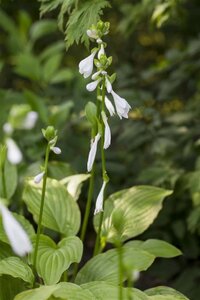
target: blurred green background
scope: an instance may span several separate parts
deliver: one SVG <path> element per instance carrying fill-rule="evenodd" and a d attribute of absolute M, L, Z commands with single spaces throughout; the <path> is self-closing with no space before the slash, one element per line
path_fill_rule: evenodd
<path fill-rule="evenodd" d="M 131 104 L 132 108 L 129 119 L 120 121 L 118 116 L 109 121 L 112 129 L 112 146 L 106 151 L 107 166 L 110 177 L 109 193 L 135 185 L 149 184 L 175 190 L 173 195 L 165 201 L 164 207 L 156 221 L 140 238 L 159 238 L 170 242 L 181 249 L 184 255 L 180 258 L 171 260 L 157 260 L 149 270 L 141 275 L 136 285 L 142 289 L 158 285 L 168 285 L 181 291 L 192 300 L 197 300 L 200 296 L 200 241 L 199 237 L 200 231 L 200 4 L 198 0 L 145 0 L 141 1 L 114 0 L 110 1 L 111 8 L 104 8 L 102 20 L 111 22 L 110 34 L 107 38 L 109 56 L 113 56 L 113 70 L 117 72 L 117 79 L 114 89 Z M 53 124 L 58 130 L 59 137 L 58 144 L 62 149 L 62 155 L 58 158 L 52 155 L 50 160 L 61 162 L 52 163 L 49 175 L 60 177 L 75 173 L 85 173 L 90 137 L 90 127 L 85 117 L 84 109 L 86 102 L 95 100 L 95 94 L 87 92 L 85 88 L 86 82 L 78 72 L 78 63 L 89 54 L 88 49 L 82 44 L 75 44 L 66 51 L 65 34 L 58 29 L 57 20 L 59 5 L 40 18 L 40 3 L 35 0 L 2 0 L 0 6 L 0 132 L 0 139 L 2 143 L 9 134 L 23 153 L 23 160 L 17 167 L 19 184 L 12 201 L 15 207 L 20 202 L 21 192 L 24 176 L 36 174 L 44 155 L 44 144 L 40 128 Z M 39 113 L 36 125 L 30 129 L 24 127 L 24 119 L 30 110 Z M 88 184 L 85 184 L 79 202 L 83 208 Z M 5 132 L 5 123 L 12 124 L 12 133 Z M 99 189 L 102 180 L 96 181 L 96 194 Z M 64 24 L 68 19 L 67 13 L 63 20 Z M 97 171 L 100 161 L 97 156 Z M 55 0 L 46 3 L 55 3 Z"/>

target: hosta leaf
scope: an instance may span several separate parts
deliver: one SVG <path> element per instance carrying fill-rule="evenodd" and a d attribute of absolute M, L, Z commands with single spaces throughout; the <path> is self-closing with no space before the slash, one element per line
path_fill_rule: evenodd
<path fill-rule="evenodd" d="M 11 248 L 8 244 L 1 241 L 0 242 L 0 260 L 1 260 L 8 257 L 13 255 L 13 252 Z"/>
<path fill-rule="evenodd" d="M 188 298 L 179 292 L 171 288 L 163 286 L 159 286 L 159 287 L 152 288 L 145 291 L 146 294 L 152 297 L 149 297 L 149 300 L 189 300 Z"/>
<path fill-rule="evenodd" d="M 78 273 L 75 281 L 77 284 L 81 284 L 92 281 L 106 281 L 114 284 L 118 284 L 118 253 L 117 249 L 113 249 L 98 255 L 89 260 Z M 135 249 L 131 247 L 123 247 L 123 262 L 124 266 L 128 266 L 133 270 L 141 271 L 146 269 L 153 263 L 155 256 L 143 250 L 139 249 Z M 124 274 L 124 281 L 126 278 L 126 274 Z"/>
<path fill-rule="evenodd" d="M 91 174 L 78 174 L 76 175 L 69 176 L 65 178 L 61 181 L 61 182 L 66 185 L 67 185 L 67 190 L 70 195 L 76 200 L 78 199 L 81 191 L 82 183 L 88 179 L 89 179 L 90 175 Z"/>
<path fill-rule="evenodd" d="M 16 295 L 27 289 L 26 287 L 27 283 L 18 278 L 15 278 L 7 275 L 4 275 L 0 276 L 0 299 L 3 300 L 13 300 Z"/>
<path fill-rule="evenodd" d="M 118 299 L 119 295 L 119 290 L 118 286 L 110 284 L 111 283 L 105 282 L 98 281 L 94 282 L 90 282 L 82 285 L 80 286 L 85 289 L 90 291 L 93 294 L 94 298 L 92 299 L 105 300 L 114 300 Z M 123 288 L 123 300 L 127 300 L 131 299 L 132 300 L 149 300 L 147 295 L 139 290 L 130 288 L 131 289 Z"/>
<path fill-rule="evenodd" d="M 78 232 L 80 225 L 80 212 L 78 206 L 74 200 L 69 194 L 66 190 L 64 186 L 56 180 L 52 179 L 48 179 L 47 184 L 45 198 L 44 208 L 43 212 L 42 225 L 48 228 L 52 229 L 61 233 L 64 235 L 74 235 Z M 26 185 L 23 195 L 23 198 L 28 207 L 28 209 L 33 215 L 37 223 L 39 215 L 41 198 L 42 185 L 34 184 L 33 180 L 29 180 Z"/>
<path fill-rule="evenodd" d="M 45 284 L 49 285 L 54 284 L 58 282 L 63 272 L 68 269 L 71 264 L 75 262 L 77 263 L 81 260 L 83 248 L 81 240 L 77 237 L 73 236 L 62 239 L 56 246 L 55 242 L 52 239 L 45 235 L 41 235 L 40 238 L 38 251 L 38 255 L 36 267 L 38 273 L 44 280 Z M 31 262 L 33 262 L 33 253 L 30 257 Z"/>
<path fill-rule="evenodd" d="M 128 247 L 144 250 L 148 252 L 156 257 L 170 258 L 175 257 L 181 255 L 181 251 L 174 246 L 164 241 L 159 240 L 155 239 L 149 239 L 149 240 L 142 242 L 144 241 L 131 241 L 125 244 L 125 247 Z"/>
<path fill-rule="evenodd" d="M 163 199 L 172 193 L 172 191 L 150 186 L 138 186 L 123 190 L 118 192 L 112 195 L 105 201 L 105 205 L 103 221 L 102 230 L 102 239 L 111 242 L 115 242 L 115 240 L 119 238 L 123 241 L 136 236 L 144 232 L 152 223 L 158 214 L 162 206 Z M 96 230 L 99 222 L 99 215 L 96 215 L 94 221 Z M 114 225 L 113 217 L 116 219 L 115 215 L 118 216 L 118 231 L 116 228 L 116 220 Z"/>
<path fill-rule="evenodd" d="M 62 162 L 54 161 L 50 161 L 48 165 L 48 173 L 49 177 L 59 180 L 60 180 L 66 177 L 67 176 L 73 175 L 74 173 L 73 169 L 71 168 L 70 164 Z"/>
<path fill-rule="evenodd" d="M 5 275 L 9 275 L 15 278 L 19 278 L 26 282 L 30 283 L 32 285 L 34 280 L 34 276 L 30 267 L 21 260 L 20 258 L 16 257 L 9 257 L 0 261 L 0 276 L 4 274 Z"/>
<path fill-rule="evenodd" d="M 5 175 L 5 179 L 7 199 L 10 199 L 14 193 L 17 186 L 17 170 L 16 165 L 12 165 L 8 160 L 6 160 L 5 165 L 5 169 L 4 173 Z M 2 182 L 1 182 L 3 177 L 2 176 L 2 172 L 0 168 L 0 197 L 4 197 L 5 199 Z"/>
<path fill-rule="evenodd" d="M 95 300 L 95 299 L 90 292 L 90 291 L 83 289 L 79 286 L 76 285 L 72 283 L 63 283 L 63 282 L 56 285 L 48 286 L 42 286 L 39 288 L 32 290 L 26 291 L 18 295 L 13 299 L 16 300 L 44 300 L 61 299 L 66 300 Z"/>

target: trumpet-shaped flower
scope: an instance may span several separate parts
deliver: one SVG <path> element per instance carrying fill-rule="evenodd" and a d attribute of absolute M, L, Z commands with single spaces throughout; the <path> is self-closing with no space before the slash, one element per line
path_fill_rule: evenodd
<path fill-rule="evenodd" d="M 101 115 L 102 115 L 102 119 L 104 123 L 105 128 L 104 143 L 104 149 L 106 149 L 110 146 L 111 142 L 111 131 L 107 121 L 107 118 L 105 112 L 102 112 Z"/>
<path fill-rule="evenodd" d="M 7 122 L 3 125 L 3 129 L 5 133 L 9 135 L 13 133 L 13 129 L 12 125 L 8 122 Z"/>
<path fill-rule="evenodd" d="M 128 113 L 131 107 L 126 100 L 118 95 L 113 91 L 111 91 L 111 93 L 113 97 L 117 113 L 120 119 L 121 119 L 123 118 L 121 117 L 128 118 Z"/>
<path fill-rule="evenodd" d="M 115 114 L 115 110 L 113 105 L 111 101 L 106 97 L 108 96 L 105 96 L 105 103 L 106 107 L 108 110 L 110 114 L 110 116 L 113 116 Z"/>
<path fill-rule="evenodd" d="M 54 153 L 58 155 L 61 154 L 61 149 L 58 147 L 51 147 L 51 149 Z"/>
<path fill-rule="evenodd" d="M 28 236 L 24 230 L 19 222 L 15 219 L 11 213 L 4 205 L 0 203 L 0 213 L 2 216 L 2 221 L 4 229 L 9 241 L 12 248 L 15 253 L 20 256 L 23 256 L 32 251 L 32 246 Z"/>
<path fill-rule="evenodd" d="M 106 88 L 108 93 L 111 93 L 112 91 L 112 85 L 108 78 L 106 76 Z"/>
<path fill-rule="evenodd" d="M 86 89 L 91 92 L 95 90 L 100 80 L 99 78 L 98 80 L 96 80 L 88 84 L 87 83 Z"/>
<path fill-rule="evenodd" d="M 13 164 L 18 164 L 22 161 L 23 155 L 22 157 L 22 153 L 21 151 L 15 142 L 12 138 L 7 138 L 6 140 L 7 152 L 8 160 Z"/>
<path fill-rule="evenodd" d="M 101 43 L 100 49 L 98 53 L 98 59 L 102 58 L 101 57 L 101 55 L 105 55 L 105 52 L 103 43 Z"/>
<path fill-rule="evenodd" d="M 98 71 L 94 73 L 91 78 L 93 79 L 91 80 L 96 80 L 96 79 L 99 75 L 101 72 L 102 71 Z"/>
<path fill-rule="evenodd" d="M 29 129 L 27 130 L 34 128 L 35 125 L 38 118 L 38 113 L 34 111 L 30 111 L 26 116 L 23 123 L 23 128 L 25 129 Z"/>
<path fill-rule="evenodd" d="M 95 136 L 94 140 L 91 141 L 91 145 L 88 157 L 87 165 L 87 169 L 89 173 L 90 172 L 92 168 L 95 158 L 96 155 L 98 142 L 101 136 L 99 133 Z"/>
<path fill-rule="evenodd" d="M 34 177 L 34 183 L 39 184 L 43 178 L 45 173 L 44 171 L 40 173 Z"/>
<path fill-rule="evenodd" d="M 94 29 L 88 29 L 87 32 L 88 37 L 92 38 L 97 39 L 98 37 L 97 31 Z"/>
<path fill-rule="evenodd" d="M 104 195 L 104 191 L 106 186 L 106 182 L 104 181 L 103 180 L 103 184 L 97 198 L 96 203 L 94 214 L 96 214 L 102 211 L 103 211 L 103 205 Z"/>
<path fill-rule="evenodd" d="M 93 66 L 94 58 L 97 52 L 97 50 L 93 52 L 89 55 L 89 56 L 82 60 L 79 64 L 79 72 L 85 77 L 83 78 L 87 78 L 92 74 L 93 68 Z"/>

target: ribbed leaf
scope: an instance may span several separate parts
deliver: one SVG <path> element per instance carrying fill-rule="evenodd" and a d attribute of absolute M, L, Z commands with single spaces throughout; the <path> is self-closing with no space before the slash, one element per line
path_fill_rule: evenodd
<path fill-rule="evenodd" d="M 1 241 L 0 242 L 0 260 L 1 260 L 8 257 L 13 255 L 13 252 L 10 246 L 9 244 L 8 246 L 8 244 Z"/>
<path fill-rule="evenodd" d="M 103 220 L 102 231 L 102 238 L 107 241 L 112 242 L 119 238 L 123 241 L 136 236 L 140 234 L 146 230 L 152 223 L 158 214 L 162 206 L 162 202 L 164 198 L 172 193 L 172 191 L 166 190 L 160 188 L 149 186 L 138 186 L 132 188 L 117 192 L 109 197 L 105 202 L 104 216 Z M 96 230 L 99 223 L 99 215 L 96 215 L 94 221 Z"/>
<path fill-rule="evenodd" d="M 146 290 L 145 292 L 149 297 L 150 295 L 149 300 L 189 300 L 188 298 L 179 292 L 173 289 L 168 287 L 160 286 L 161 287 L 157 287 Z"/>
<path fill-rule="evenodd" d="M 96 281 L 106 281 L 114 284 L 118 284 L 118 254 L 117 249 L 113 249 L 101 254 L 97 255 L 87 262 L 77 275 L 75 283 L 82 284 L 87 282 Z M 124 266 L 128 266 L 133 270 L 141 271 L 146 269 L 153 263 L 155 256 L 143 250 L 139 249 L 135 249 L 131 247 L 123 247 L 123 262 Z M 124 274 L 124 281 L 126 278 L 126 274 Z"/>
<path fill-rule="evenodd" d="M 81 285 L 81 287 L 85 289 L 90 291 L 93 295 L 95 297 L 92 299 L 105 300 L 117 300 L 119 297 L 119 290 L 118 286 L 110 284 L 111 283 L 105 282 L 101 282 L 95 281 L 97 282 L 91 282 Z M 144 293 L 137 289 L 131 289 L 123 288 L 123 300 L 149 300 L 148 296 Z"/>
<path fill-rule="evenodd" d="M 13 300 L 15 296 L 25 290 L 26 290 L 26 286 L 24 285 L 28 285 L 25 282 L 18 278 L 15 278 L 7 275 L 3 275 L 1 276 L 0 277 L 0 299 L 3 300 Z"/>
<path fill-rule="evenodd" d="M 16 165 L 12 165 L 8 160 L 6 160 L 5 165 L 5 172 L 4 170 L 5 179 L 6 189 L 7 199 L 10 199 L 14 193 L 17 186 L 17 170 Z M 5 197 L 3 189 L 2 180 L 2 172 L 0 168 L 0 197 Z"/>
<path fill-rule="evenodd" d="M 47 179 L 47 185 L 45 199 L 44 208 L 43 212 L 42 225 L 48 228 L 52 229 L 61 233 L 65 235 L 74 235 L 78 232 L 80 225 L 80 212 L 77 204 L 76 203 L 66 190 L 64 186 L 56 180 L 52 179 Z M 33 215 L 37 223 L 39 215 L 41 198 L 41 184 L 38 185 L 34 184 L 32 180 L 29 180 L 26 185 L 23 195 L 23 198 L 28 207 L 28 209 Z"/>
<path fill-rule="evenodd" d="M 15 278 L 19 278 L 26 282 L 30 283 L 31 285 L 33 284 L 34 276 L 30 267 L 21 260 L 20 258 L 16 257 L 9 257 L 0 261 L 0 276 L 4 274 L 7 275 L 9 275 Z"/>
<path fill-rule="evenodd" d="M 52 239 L 45 235 L 41 235 L 40 238 L 38 252 L 38 257 L 36 267 L 38 273 L 44 280 L 45 284 L 49 285 L 54 284 L 58 282 L 63 272 L 68 269 L 71 264 L 75 262 L 79 262 L 82 256 L 83 246 L 81 240 L 77 237 L 73 236 L 62 239 L 56 246 L 55 242 Z M 33 262 L 33 252 L 30 256 L 30 261 Z"/>
<path fill-rule="evenodd" d="M 155 239 L 150 239 L 144 242 L 142 241 L 131 241 L 125 244 L 125 247 L 128 247 L 144 250 L 148 252 L 156 257 L 170 258 L 175 257 L 181 255 L 181 251 L 174 246 L 164 241 L 159 240 Z"/>

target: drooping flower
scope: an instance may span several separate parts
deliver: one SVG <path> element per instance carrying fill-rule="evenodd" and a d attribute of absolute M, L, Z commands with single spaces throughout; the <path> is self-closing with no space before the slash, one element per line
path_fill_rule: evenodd
<path fill-rule="evenodd" d="M 28 112 L 23 122 L 23 128 L 26 129 L 30 129 L 34 128 L 36 122 L 38 118 L 38 113 L 34 111 L 29 111 L 31 112 Z"/>
<path fill-rule="evenodd" d="M 102 211 L 103 211 L 103 205 L 104 195 L 104 191 L 106 186 L 106 182 L 104 181 L 103 180 L 103 184 L 97 198 L 96 203 L 94 214 L 96 214 Z"/>
<path fill-rule="evenodd" d="M 128 113 L 131 107 L 127 101 L 123 98 L 118 95 L 112 90 L 111 93 L 113 97 L 117 113 L 120 119 L 122 119 L 122 117 L 127 118 L 128 118 Z"/>
<path fill-rule="evenodd" d="M 96 88 L 101 79 L 97 79 L 99 80 L 96 80 L 86 85 L 86 89 L 90 92 L 94 91 Z"/>
<path fill-rule="evenodd" d="M 54 153 L 58 155 L 61 154 L 61 149 L 58 147 L 51 147 L 51 149 Z"/>
<path fill-rule="evenodd" d="M 108 110 L 110 114 L 110 116 L 113 116 L 115 114 L 115 110 L 113 105 L 111 101 L 109 100 L 107 96 L 105 96 L 105 103 L 106 107 Z"/>
<path fill-rule="evenodd" d="M 98 37 L 97 31 L 94 29 L 88 29 L 87 32 L 88 37 L 92 38 L 97 39 Z"/>
<path fill-rule="evenodd" d="M 107 77 L 106 75 L 106 88 L 108 93 L 111 93 L 112 91 L 112 85 L 108 78 Z"/>
<path fill-rule="evenodd" d="M 8 122 L 7 122 L 3 125 L 3 129 L 5 133 L 9 135 L 13 133 L 13 129 L 12 125 Z"/>
<path fill-rule="evenodd" d="M 18 164 L 22 161 L 23 155 L 22 157 L 22 153 L 21 151 L 15 142 L 12 138 L 7 138 L 6 141 L 7 151 L 7 155 L 9 162 L 11 162 L 13 164 Z"/>
<path fill-rule="evenodd" d="M 95 51 L 93 51 L 89 56 L 82 60 L 79 64 L 79 72 L 85 77 L 83 78 L 87 78 L 92 74 L 93 68 L 93 66 L 94 58 L 97 52 L 97 50 Z"/>
<path fill-rule="evenodd" d="M 106 149 L 110 146 L 111 142 L 111 131 L 107 121 L 107 118 L 105 112 L 102 111 L 101 116 L 102 114 L 102 119 L 104 123 L 105 128 L 104 141 L 104 149 Z"/>
<path fill-rule="evenodd" d="M 87 169 L 89 173 L 90 172 L 92 168 L 95 158 L 96 155 L 98 142 L 101 136 L 99 133 L 95 136 L 94 140 L 91 141 L 91 145 L 88 157 L 87 165 Z"/>
<path fill-rule="evenodd" d="M 11 213 L 4 205 L 0 203 L 0 212 L 2 216 L 2 221 L 4 229 L 9 241 L 12 248 L 15 253 L 20 256 L 23 256 L 32 251 L 32 246 L 28 236 L 24 230 L 19 222 L 15 219 Z"/>
<path fill-rule="evenodd" d="M 40 173 L 34 177 L 34 183 L 39 184 L 43 178 L 45 173 L 44 171 Z"/>
<path fill-rule="evenodd" d="M 102 58 L 101 57 L 101 55 L 105 55 L 105 52 L 103 43 L 101 43 L 99 52 L 98 53 L 98 59 Z"/>
<path fill-rule="evenodd" d="M 91 79 L 92 77 L 92 80 L 96 80 L 96 79 L 99 75 L 101 72 L 101 70 L 96 72 L 92 75 Z"/>

